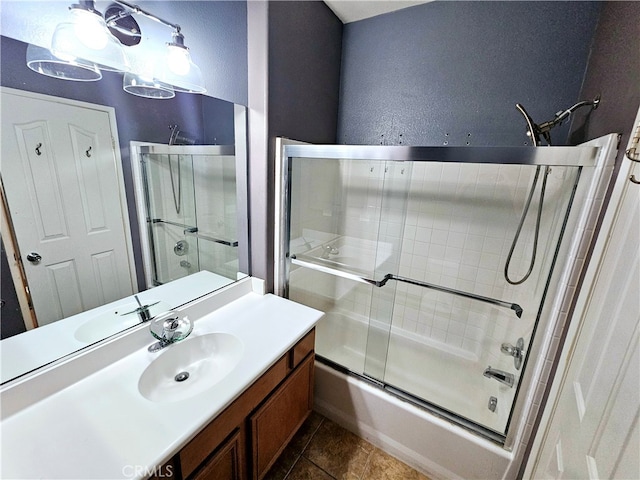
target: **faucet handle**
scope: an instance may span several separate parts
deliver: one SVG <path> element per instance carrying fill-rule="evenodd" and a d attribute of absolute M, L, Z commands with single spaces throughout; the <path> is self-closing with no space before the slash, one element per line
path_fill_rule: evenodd
<path fill-rule="evenodd" d="M 520 370 L 525 352 L 524 349 L 524 340 L 521 336 L 517 341 L 516 346 L 514 346 L 508 343 L 502 343 L 501 348 L 501 352 L 506 355 L 514 357 L 514 366 L 516 370 Z"/>

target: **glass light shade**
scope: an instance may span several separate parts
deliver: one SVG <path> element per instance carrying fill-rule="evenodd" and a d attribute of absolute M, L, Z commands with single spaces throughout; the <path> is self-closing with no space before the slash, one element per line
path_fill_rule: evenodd
<path fill-rule="evenodd" d="M 174 44 L 168 44 L 164 57 L 158 62 L 155 77 L 163 82 L 172 86 L 175 91 L 191 93 L 206 93 L 204 82 L 200 68 L 192 61 L 189 51 L 186 47 Z"/>
<path fill-rule="evenodd" d="M 134 74 L 132 73 L 125 73 L 123 77 L 123 89 L 128 93 L 145 98 L 158 99 L 167 99 L 175 97 L 175 93 L 171 86 L 154 79 L 150 80 Z"/>
<path fill-rule="evenodd" d="M 26 61 L 28 68 L 40 74 L 64 80 L 81 81 L 87 82 L 100 80 L 103 77 L 100 71 L 95 65 L 88 62 L 80 61 L 66 61 L 56 57 L 48 49 L 34 45 L 28 44 L 26 56 Z"/>
<path fill-rule="evenodd" d="M 58 24 L 52 38 L 51 50 L 54 55 L 64 60 L 71 61 L 82 61 L 94 63 L 101 69 L 105 70 L 125 72 L 131 69 L 121 44 L 109 31 L 104 20 L 99 14 L 79 8 L 73 8 L 71 22 Z"/>

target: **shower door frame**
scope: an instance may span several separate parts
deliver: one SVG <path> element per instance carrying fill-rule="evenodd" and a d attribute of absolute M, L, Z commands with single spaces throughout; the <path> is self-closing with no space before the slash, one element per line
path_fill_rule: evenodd
<path fill-rule="evenodd" d="M 534 329 L 537 330 L 543 310 L 547 313 L 551 313 L 543 302 L 553 277 L 555 284 L 559 284 L 561 274 L 554 269 L 558 253 L 567 254 L 578 247 L 562 241 L 566 224 L 592 224 L 599 213 L 602 200 L 597 198 L 589 204 L 587 218 L 579 218 L 579 209 L 572 208 L 576 193 L 579 189 L 582 198 L 589 199 L 594 191 L 604 192 L 608 183 L 608 175 L 594 175 L 608 166 L 610 176 L 613 166 L 604 163 L 613 163 L 610 152 L 612 148 L 615 152 L 616 134 L 605 137 L 604 145 L 571 147 L 413 147 L 391 146 L 313 145 L 278 139 L 276 152 L 280 155 L 276 163 L 276 175 L 280 182 L 276 187 L 276 207 L 280 214 L 281 223 L 276 227 L 277 242 L 275 246 L 276 264 L 274 279 L 277 293 L 288 298 L 289 290 L 290 259 L 288 249 L 290 232 L 291 190 L 291 167 L 294 158 L 299 157 L 307 159 L 347 159 L 351 161 L 373 160 L 401 162 L 436 162 L 578 167 L 577 177 L 558 243 Z M 536 386 L 534 382 L 540 375 L 540 359 L 520 380 L 514 399 L 509 420 L 504 435 L 489 430 L 473 422 L 465 421 L 455 414 L 449 417 L 462 427 L 471 430 L 509 450 L 513 448 L 524 431 L 524 419 L 531 408 L 526 402 L 531 402 Z M 441 409 L 426 402 L 416 402 L 437 415 L 442 415 Z M 403 392 L 386 389 L 390 393 L 415 402 L 411 395 L 402 395 Z M 550 329 L 546 324 L 553 323 L 551 319 L 546 319 L 544 327 L 544 337 L 548 336 Z M 532 333 L 532 351 L 541 343 Z M 348 371 L 352 375 L 370 381 L 365 375 Z M 510 423 L 514 418 L 519 420 L 515 426 Z M 338 364 L 332 366 L 344 371 Z M 384 387 L 384 383 L 373 381 Z M 521 395 L 523 388 L 527 395 Z M 592 175 L 582 175 L 586 171 Z"/>

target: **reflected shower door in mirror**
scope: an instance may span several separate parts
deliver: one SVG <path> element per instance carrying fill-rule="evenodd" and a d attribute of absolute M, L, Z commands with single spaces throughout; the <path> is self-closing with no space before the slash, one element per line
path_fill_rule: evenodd
<path fill-rule="evenodd" d="M 233 280 L 243 275 L 239 270 L 237 201 L 238 195 L 235 171 L 235 150 L 233 145 L 171 146 L 132 142 L 132 152 L 134 176 L 141 180 L 142 189 L 137 190 L 141 236 L 149 240 L 148 248 L 144 248 L 145 275 L 149 284 L 160 285 L 205 269 L 223 278 Z"/>

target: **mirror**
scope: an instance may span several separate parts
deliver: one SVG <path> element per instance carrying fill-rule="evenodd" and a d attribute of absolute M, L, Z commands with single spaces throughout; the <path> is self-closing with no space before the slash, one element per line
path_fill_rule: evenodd
<path fill-rule="evenodd" d="M 3 94 L 19 91 L 34 92 L 37 99 L 60 99 L 62 105 L 70 100 L 84 104 L 110 107 L 115 131 L 115 157 L 121 165 L 121 192 L 114 197 L 128 209 L 122 213 L 126 240 L 123 256 L 131 258 L 127 273 L 132 287 L 119 295 L 103 295 L 105 307 L 93 300 L 69 305 L 61 301 L 63 315 L 47 322 L 36 320 L 40 327 L 20 333 L 14 324 L 26 321 L 20 316 L 11 324 L 11 312 L 2 308 L 2 355 L 10 353 L 19 337 L 21 350 L 25 344 L 37 343 L 39 351 L 21 355 L 20 365 L 3 366 L 2 383 L 115 333 L 138 323 L 137 301 L 132 295 L 138 292 L 142 305 L 150 305 L 151 315 L 176 307 L 249 274 L 246 192 L 246 157 L 245 107 L 206 95 L 179 93 L 172 99 L 158 100 L 137 97 L 122 91 L 122 74 L 104 71 L 99 82 L 73 82 L 50 78 L 32 71 L 24 64 L 28 43 L 2 36 L 0 40 Z M 161 159 L 146 158 L 148 178 L 140 164 L 143 159 L 141 146 L 166 145 L 177 138 L 179 143 L 218 146 L 203 160 L 225 165 L 212 172 L 185 147 L 179 147 L 176 154 L 160 153 Z M 194 217 L 195 209 L 213 216 L 213 205 L 222 203 L 222 212 L 231 213 L 239 223 L 233 224 L 234 239 L 194 225 L 205 221 Z M 235 250 L 231 256 L 226 255 L 223 268 L 219 272 L 211 261 L 198 265 L 198 244 L 213 244 L 218 247 Z M 153 253 L 164 242 L 182 273 L 160 276 L 148 274 L 155 269 L 150 263 L 163 263 Z M 155 195 L 163 201 L 156 201 L 156 209 L 171 204 L 175 214 L 163 218 L 158 214 L 139 210 Z M 10 213 L 19 198 L 9 185 L 3 168 L 3 181 Z M 235 191 L 216 196 L 214 192 L 221 190 L 220 176 L 225 176 L 227 188 L 232 184 Z M 26 268 L 32 266 L 23 258 L 32 253 L 32 247 L 18 243 Z M 46 151 L 37 142 L 33 148 L 38 160 L 46 158 Z M 11 123 L 6 117 L 12 111 L 3 104 L 2 111 L 3 130 Z M 3 257 L 3 299 L 10 277 L 5 274 Z M 84 146 L 81 151 L 88 159 L 97 152 Z M 27 106 L 11 104 L 13 111 L 27 111 Z M 142 191 L 148 179 L 148 188 L 157 188 L 146 196 Z M 8 243 L 3 224 L 3 255 Z M 163 240 L 154 229 L 167 231 Z M 74 315 L 89 309 L 90 316 Z M 120 210 L 116 203 L 106 210 Z M 40 181 L 46 181 L 46 173 L 41 172 Z M 109 282 L 108 289 L 122 282 Z M 9 214 L 8 220 L 18 224 Z M 111 303 L 124 296 L 121 302 Z M 182 210 L 178 204 L 182 198 Z"/>

